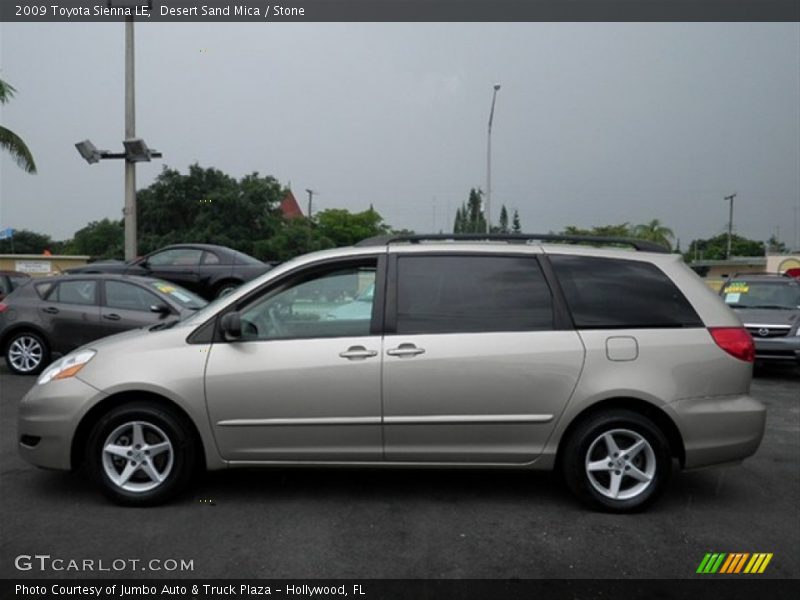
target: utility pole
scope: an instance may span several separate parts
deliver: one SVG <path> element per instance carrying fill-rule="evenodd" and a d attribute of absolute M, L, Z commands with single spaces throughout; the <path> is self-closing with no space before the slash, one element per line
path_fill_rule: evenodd
<path fill-rule="evenodd" d="M 734 199 L 737 194 L 735 193 L 725 197 L 724 200 L 730 202 L 729 211 L 728 233 L 727 238 L 727 246 L 726 259 L 730 259 L 731 257 L 732 234 L 733 216 L 733 211 Z"/>
<path fill-rule="evenodd" d="M 497 93 L 501 86 L 500 84 L 495 84 L 493 90 L 493 95 L 488 124 L 487 147 L 487 172 L 486 195 L 485 217 L 486 225 L 486 232 L 491 234 L 491 138 L 493 118 Z"/>
<path fill-rule="evenodd" d="M 314 195 L 318 193 L 308 188 L 305 190 L 308 194 L 308 216 L 309 220 L 312 216 L 313 196 Z"/>
<path fill-rule="evenodd" d="M 137 255 L 137 219 L 135 161 L 126 159 L 124 188 L 125 192 L 124 217 L 124 253 L 126 262 L 135 259 Z M 125 19 L 125 140 L 131 140 L 135 138 L 135 88 L 134 63 L 134 24 L 133 15 Z"/>

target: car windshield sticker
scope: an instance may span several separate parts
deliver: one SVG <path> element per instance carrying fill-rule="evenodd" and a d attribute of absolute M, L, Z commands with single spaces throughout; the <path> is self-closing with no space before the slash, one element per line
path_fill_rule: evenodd
<path fill-rule="evenodd" d="M 163 293 L 167 294 L 171 294 L 175 292 L 176 288 L 173 286 L 167 284 L 161 283 L 156 283 L 155 286 L 157 289 Z"/>
<path fill-rule="evenodd" d="M 728 304 L 735 304 L 739 302 L 741 295 L 740 293 L 727 293 L 725 297 L 725 302 Z"/>
<path fill-rule="evenodd" d="M 749 291 L 749 285 L 744 282 L 733 282 L 724 288 L 724 293 L 729 294 L 747 294 Z"/>
<path fill-rule="evenodd" d="M 173 289 L 171 293 L 172 296 L 185 303 L 189 303 L 192 299 L 190 297 L 183 293 L 178 291 Z"/>

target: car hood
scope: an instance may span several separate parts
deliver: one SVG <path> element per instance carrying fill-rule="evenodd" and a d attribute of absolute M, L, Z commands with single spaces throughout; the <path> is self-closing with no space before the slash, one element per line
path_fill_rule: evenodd
<path fill-rule="evenodd" d="M 745 325 L 750 324 L 777 325 L 788 325 L 793 326 L 800 322 L 800 310 L 794 309 L 757 309 L 735 308 L 733 309 Z"/>

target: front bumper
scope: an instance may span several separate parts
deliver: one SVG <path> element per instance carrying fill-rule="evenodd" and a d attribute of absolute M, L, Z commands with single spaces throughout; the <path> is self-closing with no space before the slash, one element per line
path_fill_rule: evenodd
<path fill-rule="evenodd" d="M 756 358 L 760 360 L 793 361 L 800 362 L 800 336 L 796 335 L 772 338 L 761 338 L 753 335 L 756 353 Z"/>
<path fill-rule="evenodd" d="M 42 385 L 34 385 L 21 401 L 18 412 L 17 442 L 20 455 L 27 461 L 39 467 L 64 470 L 71 470 L 71 448 L 76 429 L 82 417 L 104 394 L 98 390 L 75 377 L 52 382 Z"/>
<path fill-rule="evenodd" d="M 685 455 L 685 468 L 690 469 L 740 461 L 755 453 L 763 438 L 766 418 L 766 408 L 764 404 L 748 395 L 727 396 L 687 399 L 674 402 L 668 405 L 681 431 L 684 443 Z"/>

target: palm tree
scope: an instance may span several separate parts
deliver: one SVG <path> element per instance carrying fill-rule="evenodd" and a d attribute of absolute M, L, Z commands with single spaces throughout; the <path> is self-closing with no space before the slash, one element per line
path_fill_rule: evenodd
<path fill-rule="evenodd" d="M 36 173 L 36 166 L 32 154 L 22 139 L 12 131 L 0 125 L 0 148 L 7 150 L 16 164 L 25 171 L 32 174 Z M 0 104 L 6 104 L 13 96 L 16 90 L 9 84 L 0 79 Z"/>
<path fill-rule="evenodd" d="M 669 228 L 661 224 L 660 219 L 654 219 L 647 223 L 638 225 L 633 228 L 633 233 L 635 237 L 655 242 L 660 244 L 671 250 L 671 241 L 674 237 L 674 232 Z"/>

